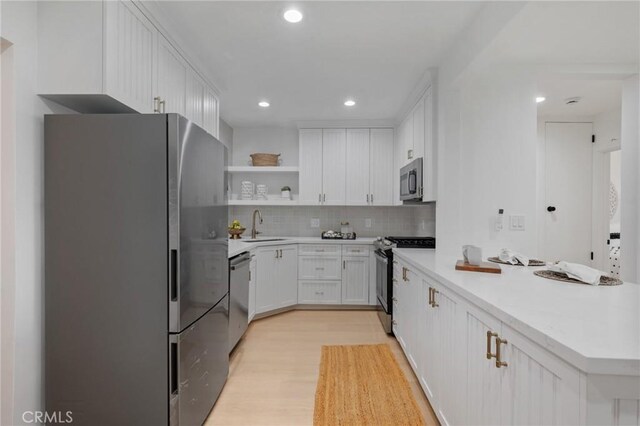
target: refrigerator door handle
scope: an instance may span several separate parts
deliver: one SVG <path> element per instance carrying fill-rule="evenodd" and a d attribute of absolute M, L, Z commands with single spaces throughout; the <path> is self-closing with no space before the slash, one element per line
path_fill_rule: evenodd
<path fill-rule="evenodd" d="M 177 250 L 173 249 L 170 252 L 170 300 L 173 302 L 177 301 L 178 296 L 177 292 L 178 286 L 177 281 L 178 283 L 177 270 Z"/>
<path fill-rule="evenodd" d="M 178 362 L 179 358 L 177 337 L 172 335 L 170 340 L 169 369 L 169 392 L 170 396 L 178 395 L 179 391 L 178 386 Z"/>

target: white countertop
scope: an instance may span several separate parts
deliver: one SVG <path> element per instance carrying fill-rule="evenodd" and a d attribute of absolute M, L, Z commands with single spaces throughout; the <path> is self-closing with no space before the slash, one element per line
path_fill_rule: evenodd
<path fill-rule="evenodd" d="M 283 239 L 279 241 L 267 241 L 247 242 L 246 239 L 234 240 L 229 239 L 229 247 L 228 256 L 230 258 L 246 251 L 249 251 L 257 247 L 277 245 L 288 244 L 361 244 L 371 244 L 375 241 L 375 237 L 368 237 L 358 238 L 354 240 L 335 240 L 323 239 L 319 237 L 274 237 L 260 236 L 260 239 Z"/>
<path fill-rule="evenodd" d="M 393 249 L 397 256 L 444 285 L 456 293 L 494 316 L 584 372 L 598 374 L 640 375 L 640 286 L 634 283 L 625 283 L 619 286 L 595 286 L 549 280 L 533 275 L 533 271 L 541 268 L 502 265 L 502 275 L 454 270 L 456 258 L 439 256 L 436 250 L 410 249 Z"/>

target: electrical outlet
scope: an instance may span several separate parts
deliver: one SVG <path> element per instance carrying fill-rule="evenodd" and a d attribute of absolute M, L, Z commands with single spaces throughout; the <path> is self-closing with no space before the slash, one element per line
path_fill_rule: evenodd
<path fill-rule="evenodd" d="M 370 218 L 366 218 L 365 221 L 365 227 L 367 228 L 371 228 L 372 226 L 372 219 Z"/>
<path fill-rule="evenodd" d="M 319 218 L 313 218 L 310 220 L 310 224 L 311 228 L 319 228 L 320 226 L 320 222 Z"/>
<path fill-rule="evenodd" d="M 524 231 L 525 229 L 525 216 L 523 215 L 511 215 L 510 218 L 510 230 L 517 231 Z"/>

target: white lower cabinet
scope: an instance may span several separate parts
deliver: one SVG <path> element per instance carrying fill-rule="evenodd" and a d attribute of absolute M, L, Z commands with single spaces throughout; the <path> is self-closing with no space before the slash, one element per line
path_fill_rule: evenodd
<path fill-rule="evenodd" d="M 296 245 L 281 245 L 261 248 L 257 249 L 256 257 L 257 261 L 256 312 L 257 314 L 297 304 L 297 291 L 298 287 L 297 272 L 298 260 Z"/>
<path fill-rule="evenodd" d="M 298 284 L 298 304 L 341 304 L 341 281 L 318 281 L 300 280 Z"/>
<path fill-rule="evenodd" d="M 505 425 L 525 424 L 546 425 L 567 425 L 581 423 L 580 375 L 579 371 L 488 313 L 469 303 L 441 284 L 398 259 L 397 271 L 393 275 L 399 280 L 394 283 L 394 333 L 432 406 L 442 424 Z"/>
<path fill-rule="evenodd" d="M 368 256 L 343 256 L 342 261 L 343 268 L 342 271 L 342 304 L 361 305 L 369 305 L 369 257 Z"/>

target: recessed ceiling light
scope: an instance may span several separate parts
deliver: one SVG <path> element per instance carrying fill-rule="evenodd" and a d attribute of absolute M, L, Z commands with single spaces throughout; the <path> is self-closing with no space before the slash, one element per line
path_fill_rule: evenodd
<path fill-rule="evenodd" d="M 350 107 L 355 105 L 357 103 L 353 100 L 349 99 L 344 102 L 344 105 Z"/>
<path fill-rule="evenodd" d="M 296 23 L 300 22 L 303 18 L 303 14 L 299 11 L 295 9 L 289 9 L 284 12 L 283 16 L 285 20 L 291 23 Z"/>
<path fill-rule="evenodd" d="M 542 96 L 538 96 L 537 98 L 536 96 L 536 102 L 539 103 L 543 102 L 547 99 L 546 98 Z"/>
<path fill-rule="evenodd" d="M 257 104 L 261 107 L 265 108 L 270 106 L 270 103 L 266 101 L 261 101 Z"/>

